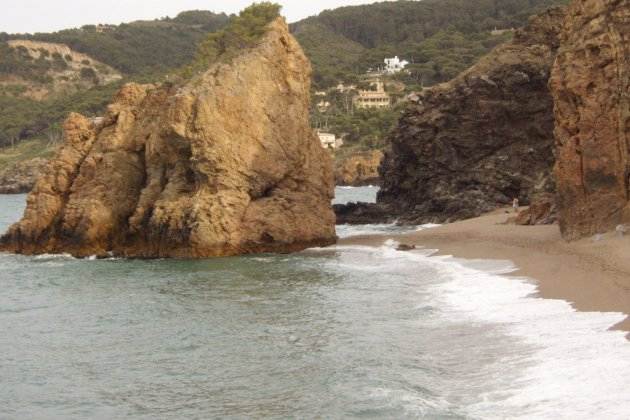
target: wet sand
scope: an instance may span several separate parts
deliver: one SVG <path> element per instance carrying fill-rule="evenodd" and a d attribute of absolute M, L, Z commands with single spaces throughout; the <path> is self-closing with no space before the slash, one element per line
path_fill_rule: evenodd
<path fill-rule="evenodd" d="M 579 311 L 618 312 L 630 315 L 630 235 L 620 238 L 614 233 L 605 234 L 600 240 L 589 239 L 568 243 L 560 237 L 558 226 L 517 226 L 504 224 L 508 217 L 507 210 L 501 210 L 481 217 L 408 234 L 401 235 L 352 237 L 340 241 L 339 245 L 381 245 L 388 239 L 393 239 L 401 243 L 440 250 L 438 254 L 470 259 L 487 259 L 510 260 L 520 268 L 515 275 L 528 277 L 538 282 L 540 297 L 569 301 Z M 630 332 L 630 316 L 624 321 L 614 328 Z"/>

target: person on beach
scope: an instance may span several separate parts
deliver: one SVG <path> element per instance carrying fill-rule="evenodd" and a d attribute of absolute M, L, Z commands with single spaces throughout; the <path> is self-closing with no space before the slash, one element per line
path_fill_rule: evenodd
<path fill-rule="evenodd" d="M 514 198 L 513 201 L 513 209 L 515 213 L 517 213 L 519 209 L 519 200 L 518 198 Z"/>

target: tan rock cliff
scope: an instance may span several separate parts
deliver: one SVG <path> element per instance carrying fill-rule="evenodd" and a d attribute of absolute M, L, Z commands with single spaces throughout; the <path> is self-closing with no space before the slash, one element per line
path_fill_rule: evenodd
<path fill-rule="evenodd" d="M 335 169 L 335 180 L 337 185 L 348 186 L 355 186 L 376 185 L 380 183 L 380 177 L 378 171 L 380 165 L 383 158 L 383 152 L 376 150 L 374 151 L 364 152 L 352 155 L 338 162 Z"/>
<path fill-rule="evenodd" d="M 277 19 L 257 46 L 244 52 L 228 64 L 217 64 L 180 88 L 130 84 L 122 88 L 109 108 L 104 122 L 97 127 L 78 114 L 71 115 L 65 123 L 65 143 L 29 196 L 24 218 L 0 240 L 2 250 L 30 254 L 36 253 L 67 252 L 77 256 L 114 254 L 129 257 L 189 257 L 196 258 L 262 252 L 288 252 L 335 242 L 335 219 L 330 203 L 334 193 L 332 162 L 310 127 L 308 113 L 311 68 L 308 61 L 282 19 Z"/>
<path fill-rule="evenodd" d="M 550 82 L 550 86 L 555 102 L 557 161 L 555 170 L 558 190 L 558 202 L 561 230 L 565 239 L 572 240 L 612 229 L 618 224 L 630 222 L 629 189 L 630 161 L 629 157 L 630 139 L 630 0 L 575 0 L 570 7 L 561 38 L 561 48 L 554 66 Z"/>

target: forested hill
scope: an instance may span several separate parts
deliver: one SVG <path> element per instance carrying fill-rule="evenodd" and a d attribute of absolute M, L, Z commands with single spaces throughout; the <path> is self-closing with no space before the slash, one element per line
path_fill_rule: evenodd
<path fill-rule="evenodd" d="M 88 25 L 78 28 L 51 33 L 17 34 L 0 33 L 0 147 L 14 144 L 27 139 L 58 139 L 60 123 L 71 110 L 92 116 L 101 114 L 120 84 L 130 80 L 143 81 L 158 81 L 162 75 L 188 64 L 196 54 L 198 44 L 211 33 L 225 27 L 231 16 L 205 11 L 186 11 L 173 18 L 166 18 L 150 21 L 139 21 L 118 25 Z"/>
<path fill-rule="evenodd" d="M 522 27 L 527 21 L 528 17 L 554 5 L 567 3 L 567 0 L 428 0 L 416 1 L 400 0 L 359 6 L 351 6 L 325 11 L 318 15 L 293 24 L 292 30 L 306 50 L 313 63 L 316 84 L 320 87 L 330 86 L 349 75 L 363 72 L 368 68 L 382 64 L 383 58 L 398 55 L 414 63 L 417 81 L 428 85 L 450 79 L 471 65 L 480 56 L 505 39 L 491 34 L 492 30 Z"/>
<path fill-rule="evenodd" d="M 59 124 L 70 111 L 82 112 L 89 116 L 100 115 L 120 84 L 126 81 L 157 81 L 164 75 L 187 64 L 193 59 L 198 46 L 209 34 L 224 27 L 232 17 L 207 11 L 187 11 L 175 17 L 117 25 L 90 25 L 53 33 L 13 34 L 0 33 L 0 146 L 12 145 L 27 139 L 59 138 Z M 313 63 L 315 87 L 321 89 L 336 85 L 339 81 L 354 82 L 369 68 L 382 64 L 385 57 L 399 56 L 412 62 L 408 72 L 398 76 L 409 91 L 448 80 L 467 68 L 496 45 L 510 38 L 511 33 L 493 34 L 491 30 L 522 26 L 530 15 L 551 5 L 564 3 L 568 0 L 437 0 L 405 1 L 401 0 L 325 11 L 317 16 L 292 24 L 292 29 Z M 62 54 L 55 50 L 55 43 L 71 50 Z M 30 49 L 14 44 L 17 40 L 36 47 Z"/>
<path fill-rule="evenodd" d="M 117 25 L 87 25 L 80 28 L 70 29 L 52 33 L 24 34 L 0 34 L 0 41 L 19 39 L 65 44 L 73 50 L 87 55 L 118 70 L 123 74 L 134 75 L 167 71 L 185 64 L 193 58 L 198 43 L 206 37 L 209 32 L 214 32 L 227 24 L 229 16 L 223 13 L 217 14 L 207 11 L 186 11 L 173 18 L 166 18 L 150 21 L 139 21 Z"/>

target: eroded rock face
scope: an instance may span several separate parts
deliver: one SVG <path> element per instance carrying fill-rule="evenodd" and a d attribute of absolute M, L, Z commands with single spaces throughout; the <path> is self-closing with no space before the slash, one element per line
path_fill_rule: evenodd
<path fill-rule="evenodd" d="M 629 189 L 630 160 L 628 156 L 630 145 L 630 0 L 575 0 L 570 6 L 562 36 L 562 45 L 553 69 L 550 85 L 555 101 L 557 156 L 556 173 L 561 230 L 565 239 L 572 240 L 609 230 L 621 223 L 630 222 Z"/>
<path fill-rule="evenodd" d="M 547 195 L 537 196 L 529 207 L 521 212 L 516 216 L 507 222 L 522 226 L 545 225 L 553 224 L 557 222 L 557 208 L 555 194 L 549 194 Z"/>
<path fill-rule="evenodd" d="M 391 151 L 387 153 L 380 170 L 383 186 L 378 199 L 379 203 L 396 207 L 402 214 L 399 221 L 409 223 L 443 222 L 474 217 L 503 205 L 509 205 L 516 196 L 524 204 L 528 204 L 533 193 L 548 192 L 554 188 L 550 173 L 554 162 L 553 149 L 553 103 L 547 84 L 558 43 L 558 34 L 564 14 L 564 8 L 555 8 L 531 19 L 529 26 L 517 33 L 513 42 L 500 46 L 474 66 L 450 82 L 426 90 L 410 97 L 411 102 L 390 139 Z"/>
<path fill-rule="evenodd" d="M 380 184 L 380 179 L 378 169 L 381 163 L 383 156 L 383 152 L 376 150 L 352 155 L 338 163 L 335 169 L 335 180 L 337 185 L 346 186 L 359 186 L 376 185 Z"/>
<path fill-rule="evenodd" d="M 39 158 L 32 159 L 20 162 L 13 165 L 0 172 L 0 194 L 18 194 L 27 193 L 31 191 L 35 184 L 37 179 L 42 171 L 46 166 L 48 162 L 47 159 Z"/>
<path fill-rule="evenodd" d="M 330 203 L 334 193 L 332 162 L 310 127 L 308 114 L 311 66 L 282 19 L 272 23 L 260 44 L 226 64 L 218 64 L 180 88 L 130 84 L 123 87 L 109 107 L 104 122 L 97 127 L 78 114 L 71 115 L 65 123 L 65 143 L 29 196 L 24 218 L 1 239 L 1 250 L 28 254 L 66 252 L 78 256 L 114 254 L 129 257 L 174 257 L 197 258 L 261 252 L 288 252 L 335 242 L 335 219 Z"/>

